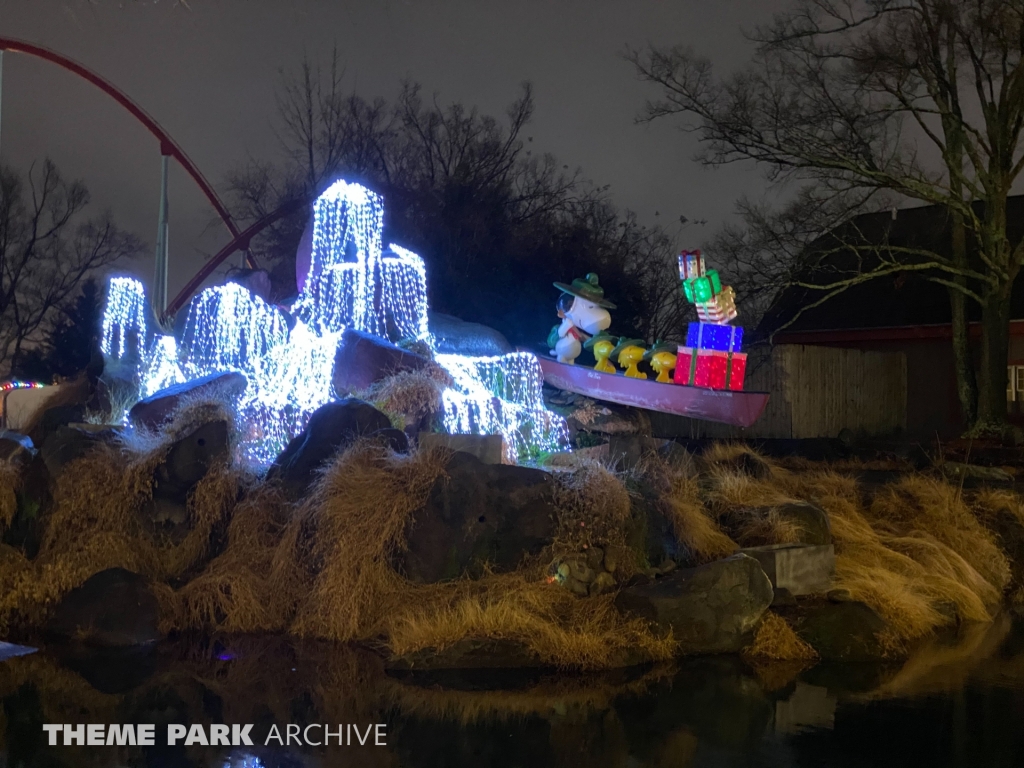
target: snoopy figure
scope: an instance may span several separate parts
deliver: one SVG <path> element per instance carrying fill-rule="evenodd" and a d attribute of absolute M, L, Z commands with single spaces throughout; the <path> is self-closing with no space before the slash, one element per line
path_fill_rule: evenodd
<path fill-rule="evenodd" d="M 563 363 L 572 364 L 582 351 L 582 343 L 589 336 L 608 329 L 611 323 L 611 316 L 607 310 L 616 308 L 614 304 L 604 298 L 604 289 L 599 285 L 598 276 L 594 273 L 589 273 L 585 278 L 573 280 L 571 285 L 555 282 L 554 286 L 563 292 L 556 305 L 561 324 L 553 327 L 548 339 L 551 354 Z"/>

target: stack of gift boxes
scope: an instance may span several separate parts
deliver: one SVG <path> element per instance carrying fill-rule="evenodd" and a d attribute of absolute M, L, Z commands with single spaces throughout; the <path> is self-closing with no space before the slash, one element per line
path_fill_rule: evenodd
<path fill-rule="evenodd" d="M 717 271 L 705 269 L 703 257 L 699 251 L 685 251 L 679 255 L 679 271 L 685 297 L 696 306 L 699 322 L 689 323 L 686 345 L 680 347 L 674 377 L 675 383 L 715 389 L 742 390 L 746 369 L 747 355 L 741 351 L 743 327 L 728 325 L 737 315 L 734 290 L 728 286 L 723 287 Z"/>

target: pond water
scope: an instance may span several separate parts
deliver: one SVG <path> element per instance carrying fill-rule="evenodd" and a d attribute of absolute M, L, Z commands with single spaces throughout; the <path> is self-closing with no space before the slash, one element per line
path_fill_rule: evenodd
<path fill-rule="evenodd" d="M 694 659 L 673 665 L 593 675 L 517 670 L 416 673 L 385 670 L 377 656 L 364 650 L 277 638 L 235 638 L 169 643 L 133 653 L 101 653 L 54 647 L 0 661 L 0 768 L 49 766 L 226 766 L 250 768 L 285 766 L 547 767 L 557 766 L 681 768 L 685 766 L 929 766 L 1024 767 L 1024 626 L 1004 619 L 988 626 L 965 627 L 957 636 L 930 642 L 899 664 L 751 664 L 729 656 Z M 100 724 L 108 737 L 111 724 L 154 724 L 154 746 L 64 746 L 61 731 L 51 747 L 43 724 Z M 238 725 L 254 745 L 209 745 L 215 724 Z M 319 745 L 325 724 L 347 744 Z M 182 725 L 182 735 L 172 747 L 167 744 L 168 725 Z"/>

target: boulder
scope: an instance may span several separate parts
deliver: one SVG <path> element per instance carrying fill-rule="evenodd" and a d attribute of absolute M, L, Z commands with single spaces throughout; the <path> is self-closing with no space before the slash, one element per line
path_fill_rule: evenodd
<path fill-rule="evenodd" d="M 746 548 L 740 551 L 750 556 L 758 561 L 776 590 L 783 589 L 796 596 L 827 593 L 831 586 L 835 571 L 835 558 L 833 545 L 776 544 L 757 547 Z"/>
<path fill-rule="evenodd" d="M 57 477 L 66 465 L 85 455 L 96 446 L 111 442 L 117 438 L 117 432 L 112 429 L 92 429 L 85 425 L 67 425 L 58 428 L 48 436 L 42 446 L 40 453 L 52 478 Z"/>
<path fill-rule="evenodd" d="M 364 332 L 349 328 L 344 331 L 336 352 L 333 379 L 335 390 L 339 393 L 354 393 L 363 391 L 376 382 L 401 371 L 422 369 L 431 365 L 431 361 L 424 357 L 404 350 L 388 341 Z"/>
<path fill-rule="evenodd" d="M 885 655 L 878 635 L 887 628 L 886 622 L 873 610 L 863 603 L 854 601 L 822 601 L 779 611 L 791 624 L 799 636 L 814 648 L 823 660 L 860 661 L 878 660 Z"/>
<path fill-rule="evenodd" d="M 247 380 L 243 373 L 233 371 L 213 374 L 162 389 L 150 396 L 141 400 L 132 407 L 129 413 L 129 419 L 135 426 L 142 426 L 154 431 L 164 424 L 184 399 L 197 399 L 208 398 L 212 399 L 229 398 L 241 393 L 247 387 Z"/>
<path fill-rule="evenodd" d="M 551 540 L 555 531 L 556 513 L 553 502 L 554 486 L 550 475 L 540 470 L 510 465 L 485 464 L 473 455 L 459 452 L 453 455 L 443 475 L 437 479 L 429 494 L 424 508 L 415 513 L 404 531 L 408 549 L 397 555 L 395 566 L 413 582 L 432 583 L 456 578 L 464 574 L 479 576 L 485 563 L 498 573 L 515 569 L 526 556 L 538 554 Z"/>
<path fill-rule="evenodd" d="M 445 433 L 423 432 L 417 438 L 418 445 L 421 450 L 427 450 L 437 447 L 443 447 L 453 451 L 472 454 L 487 464 L 499 464 L 503 462 L 505 448 L 504 439 L 500 434 L 490 435 L 450 434 Z"/>
<path fill-rule="evenodd" d="M 187 504 L 189 495 L 214 464 L 228 459 L 230 447 L 227 422 L 216 420 L 202 425 L 176 441 L 170 449 L 165 459 L 155 470 L 152 496 L 141 512 L 143 520 L 151 531 L 158 532 L 180 542 L 188 532 L 189 518 Z"/>
<path fill-rule="evenodd" d="M 103 646 L 136 646 L 158 641 L 161 636 L 158 630 L 159 606 L 156 598 L 144 577 L 121 568 L 111 568 L 95 574 L 78 587 L 72 590 L 61 600 L 46 626 L 47 633 L 52 636 Z"/>
<path fill-rule="evenodd" d="M 292 439 L 270 468 L 266 479 L 280 482 L 289 498 L 296 499 L 301 497 L 312 483 L 318 470 L 340 451 L 348 447 L 359 437 L 391 428 L 391 423 L 387 416 L 367 403 L 357 399 L 346 399 L 328 403 L 322 406 L 312 414 L 305 430 Z"/>
<path fill-rule="evenodd" d="M 671 630 L 680 644 L 681 652 L 685 654 L 732 652 L 740 650 L 749 643 L 753 631 L 773 599 L 773 586 L 757 561 L 743 554 L 739 554 L 693 568 L 679 569 L 653 583 L 624 588 L 616 597 L 616 605 L 621 611 L 648 619 L 663 631 Z"/>
<path fill-rule="evenodd" d="M 380 442 L 395 453 L 404 454 L 409 452 L 410 446 L 407 434 L 401 430 L 392 427 L 388 427 L 376 431 L 369 434 L 369 437 Z"/>
<path fill-rule="evenodd" d="M 651 431 L 650 421 L 645 412 L 637 409 L 603 403 L 577 395 L 571 406 L 554 409 L 565 416 L 571 433 L 581 432 L 605 435 L 650 435 Z"/>
<path fill-rule="evenodd" d="M 16 465 L 23 466 L 29 462 L 38 453 L 30 437 L 21 433 L 9 430 L 0 430 L 0 460 Z"/>
<path fill-rule="evenodd" d="M 498 331 L 482 324 L 467 322 L 453 316 L 431 312 L 428 317 L 429 330 L 434 339 L 434 348 L 438 353 L 477 356 L 498 356 L 508 354 L 514 350 L 504 335 Z"/>
<path fill-rule="evenodd" d="M 1009 473 L 997 467 L 984 466 L 948 461 L 942 465 L 941 470 L 947 477 L 956 482 L 970 481 L 980 485 L 988 484 L 1009 485 L 1013 483 L 1013 478 Z"/>

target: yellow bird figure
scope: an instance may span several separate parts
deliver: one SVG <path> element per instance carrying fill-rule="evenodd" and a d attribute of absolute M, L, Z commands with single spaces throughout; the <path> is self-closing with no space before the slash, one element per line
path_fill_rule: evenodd
<path fill-rule="evenodd" d="M 606 373 L 616 374 L 615 366 L 608 360 L 617 343 L 615 338 L 603 330 L 583 343 L 584 348 L 591 350 L 596 360 L 594 370 Z"/>
<path fill-rule="evenodd" d="M 643 358 L 658 374 L 655 380 L 662 383 L 671 383 L 670 372 L 675 369 L 678 355 L 678 343 L 656 341 L 655 345 L 650 348 Z"/>
<path fill-rule="evenodd" d="M 638 369 L 637 364 L 643 360 L 645 354 L 644 341 L 637 339 L 629 339 L 621 336 L 618 343 L 611 353 L 611 357 L 617 362 L 620 367 L 625 368 L 624 375 L 628 377 L 647 379 L 646 375 Z"/>

